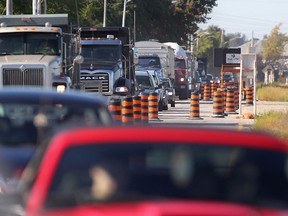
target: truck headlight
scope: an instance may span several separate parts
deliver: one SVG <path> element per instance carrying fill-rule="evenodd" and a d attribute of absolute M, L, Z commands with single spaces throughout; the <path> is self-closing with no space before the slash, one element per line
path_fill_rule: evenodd
<path fill-rule="evenodd" d="M 57 92 L 60 93 L 61 93 L 65 92 L 66 88 L 66 86 L 64 85 L 57 85 L 56 89 L 57 87 Z"/>
<path fill-rule="evenodd" d="M 128 92 L 128 88 L 126 87 L 116 87 L 115 92 L 118 93 L 124 93 Z"/>

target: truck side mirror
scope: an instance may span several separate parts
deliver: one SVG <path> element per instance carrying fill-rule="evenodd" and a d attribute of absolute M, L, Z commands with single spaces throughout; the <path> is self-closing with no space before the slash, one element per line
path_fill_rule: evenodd
<path fill-rule="evenodd" d="M 138 48 L 134 47 L 133 50 L 134 56 L 133 60 L 134 64 L 138 64 L 139 62 Z"/>
<path fill-rule="evenodd" d="M 74 58 L 73 62 L 78 64 L 82 64 L 84 61 L 84 57 L 80 55 L 78 55 Z"/>

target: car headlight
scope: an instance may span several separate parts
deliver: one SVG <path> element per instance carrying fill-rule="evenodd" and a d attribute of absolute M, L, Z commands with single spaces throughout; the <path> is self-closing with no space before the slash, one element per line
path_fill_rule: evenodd
<path fill-rule="evenodd" d="M 180 81 L 183 82 L 184 82 L 184 78 L 180 78 Z"/>

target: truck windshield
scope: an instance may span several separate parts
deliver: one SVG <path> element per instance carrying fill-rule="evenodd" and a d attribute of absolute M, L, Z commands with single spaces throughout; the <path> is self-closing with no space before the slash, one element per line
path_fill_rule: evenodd
<path fill-rule="evenodd" d="M 175 59 L 175 68 L 187 69 L 186 68 L 185 60 L 183 59 Z"/>
<path fill-rule="evenodd" d="M 160 58 L 159 57 L 151 56 L 139 56 L 139 61 L 137 67 L 146 68 L 146 67 L 157 68 L 161 68 Z"/>
<path fill-rule="evenodd" d="M 56 55 L 60 55 L 61 44 L 60 41 L 60 35 L 57 33 L 42 33 L 28 32 L 26 33 L 14 33 L 0 34 L 0 55 L 14 55 L 39 54 Z"/>
<path fill-rule="evenodd" d="M 82 46 L 82 49 L 81 54 L 84 58 L 84 63 L 91 64 L 92 64 L 96 62 L 118 62 L 121 58 L 121 46 L 119 45 L 88 45 L 86 46 Z"/>

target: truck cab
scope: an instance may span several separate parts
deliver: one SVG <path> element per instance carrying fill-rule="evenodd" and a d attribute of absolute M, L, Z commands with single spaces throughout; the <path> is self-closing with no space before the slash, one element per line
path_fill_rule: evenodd
<path fill-rule="evenodd" d="M 80 43 L 80 54 L 84 57 L 84 61 L 80 67 L 80 79 L 84 86 L 85 92 L 93 94 L 99 94 L 104 96 L 129 95 L 135 95 L 135 73 L 133 49 L 130 43 L 129 30 L 125 27 L 108 27 L 96 28 L 84 27 L 79 29 Z"/>
<path fill-rule="evenodd" d="M 33 17 L 33 23 L 31 20 L 32 18 L 27 19 L 26 23 L 23 25 L 24 15 L 18 16 L 14 16 L 10 15 L 0 19 L 1 24 L 0 29 L 0 88 L 3 88 L 7 86 L 30 86 L 48 88 L 54 87 L 60 91 L 68 91 L 72 83 L 70 77 L 66 76 L 64 67 L 63 36 L 62 28 L 52 26 L 49 17 L 38 15 L 38 17 Z M 41 18 L 47 21 L 44 26 L 42 22 L 37 23 L 37 18 Z M 31 21 L 31 25 L 29 24 L 29 20 Z"/>

